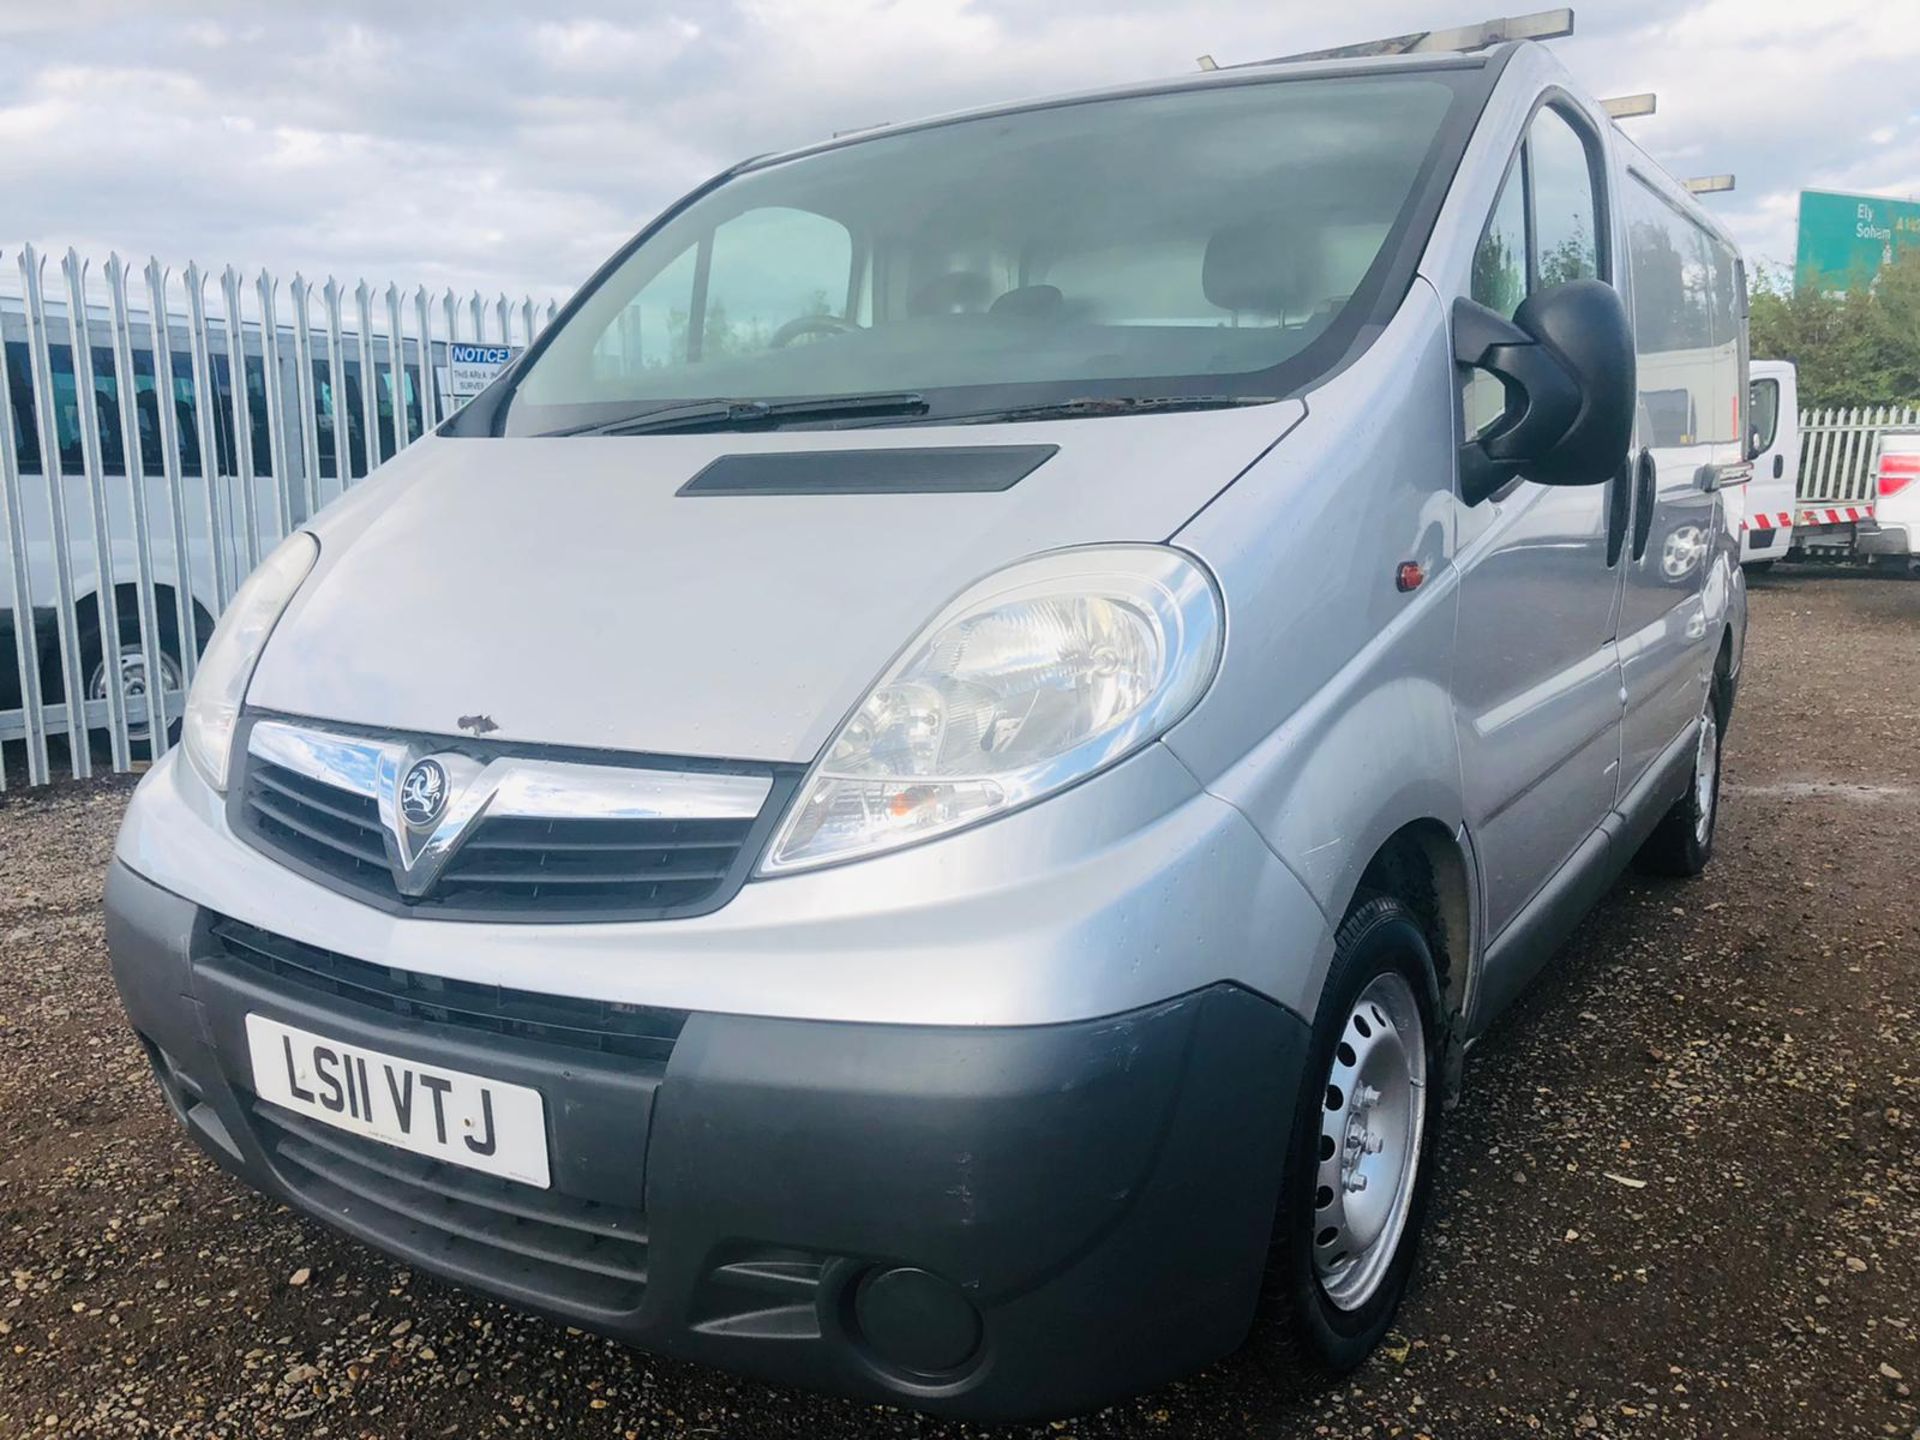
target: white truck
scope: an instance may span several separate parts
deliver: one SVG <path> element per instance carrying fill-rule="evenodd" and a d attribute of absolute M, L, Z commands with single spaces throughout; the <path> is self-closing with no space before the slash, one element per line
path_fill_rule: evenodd
<path fill-rule="evenodd" d="M 1890 406 L 1810 410 L 1795 416 L 1783 389 L 1778 429 L 1800 453 L 1797 468 L 1790 454 L 1784 469 L 1799 476 L 1790 515 L 1763 514 L 1763 507 L 1750 497 L 1747 512 L 1747 537 L 1757 536 L 1761 519 L 1790 524 L 1790 547 L 1795 557 L 1861 559 L 1870 564 L 1920 573 L 1920 408 Z M 1759 408 L 1762 376 L 1786 364 L 1772 361 L 1753 363 L 1756 438 L 1761 437 Z M 1767 460 L 1760 461 L 1755 474 L 1772 474 Z"/>
<path fill-rule="evenodd" d="M 1753 479 L 1745 489 L 1740 558 L 1748 572 L 1764 571 L 1781 558 L 1863 559 L 1870 564 L 1899 567 L 1920 575 L 1920 410 L 1883 407 L 1799 411 L 1795 365 L 1785 360 L 1751 361 L 1749 416 Z"/>

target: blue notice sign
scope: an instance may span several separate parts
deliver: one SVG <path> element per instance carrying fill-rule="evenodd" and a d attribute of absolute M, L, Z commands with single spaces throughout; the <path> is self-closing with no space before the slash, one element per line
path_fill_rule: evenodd
<path fill-rule="evenodd" d="M 463 343 L 453 343 L 448 347 L 447 390 L 448 399 L 456 407 L 463 405 L 484 390 L 525 347 Z"/>

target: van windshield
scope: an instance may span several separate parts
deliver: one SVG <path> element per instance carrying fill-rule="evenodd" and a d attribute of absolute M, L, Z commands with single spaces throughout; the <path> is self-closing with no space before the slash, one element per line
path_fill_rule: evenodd
<path fill-rule="evenodd" d="M 902 130 L 748 169 L 696 198 L 630 251 L 556 331 L 519 381 L 505 428 L 512 435 L 579 429 L 701 400 L 753 402 L 913 393 L 935 418 L 1090 398 L 1265 397 L 1296 386 L 1337 360 L 1380 295 L 1473 70 L 1445 67 L 1227 84 L 1047 106 Z"/>

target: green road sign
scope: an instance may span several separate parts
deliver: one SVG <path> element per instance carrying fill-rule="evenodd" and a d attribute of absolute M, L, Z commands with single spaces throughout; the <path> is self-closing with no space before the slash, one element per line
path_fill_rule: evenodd
<path fill-rule="evenodd" d="M 1869 196 L 1803 190 L 1800 195 L 1795 286 L 1841 289 L 1873 275 L 1899 251 L 1920 245 L 1920 203 Z"/>

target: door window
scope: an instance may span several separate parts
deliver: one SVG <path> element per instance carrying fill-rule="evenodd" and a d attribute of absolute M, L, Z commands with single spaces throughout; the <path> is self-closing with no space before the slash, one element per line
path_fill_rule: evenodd
<path fill-rule="evenodd" d="M 1596 211 L 1591 161 L 1585 142 L 1561 113 L 1550 107 L 1541 110 L 1533 123 L 1528 142 L 1529 164 L 1535 221 L 1535 273 L 1541 286 L 1549 286 L 1599 275 Z"/>
<path fill-rule="evenodd" d="M 804 341 L 807 331 L 796 328 L 812 317 L 844 317 L 851 278 L 852 240 L 845 226 L 814 212 L 783 207 L 765 207 L 749 211 L 717 227 L 711 243 L 711 258 L 699 330 L 688 342 L 698 344 L 698 359 L 711 360 L 755 354 L 773 347 L 774 339 Z"/>
<path fill-rule="evenodd" d="M 1515 157 L 1472 260 L 1470 298 L 1510 319 L 1528 293 L 1529 253 L 1527 233 L 1526 160 L 1524 154 Z M 1505 387 L 1499 379 L 1486 371 L 1475 369 L 1469 372 L 1463 395 L 1466 434 L 1479 435 L 1501 417 L 1505 408 Z"/>
<path fill-rule="evenodd" d="M 853 241 L 845 225 L 810 211 L 772 205 L 753 209 L 720 224 L 711 235 L 683 250 L 633 295 L 593 343 L 588 367 L 596 388 L 609 389 L 651 372 L 751 356 L 844 328 L 853 276 Z M 821 316 L 817 332 L 807 326 Z"/>
<path fill-rule="evenodd" d="M 1584 278 L 1598 278 L 1602 270 L 1594 172 L 1586 140 L 1566 117 L 1550 106 L 1537 112 L 1524 145 L 1514 159 L 1472 258 L 1470 298 L 1509 319 L 1532 290 Z M 1502 416 L 1506 394 L 1499 379 L 1475 369 L 1466 381 L 1463 404 L 1467 434 L 1476 436 Z"/>
<path fill-rule="evenodd" d="M 633 296 L 599 337 L 590 353 L 589 366 L 595 383 L 614 383 L 652 369 L 686 364 L 687 338 L 697 264 L 697 247 L 690 245 Z"/>
<path fill-rule="evenodd" d="M 1526 197 L 1524 156 L 1515 158 L 1473 257 L 1470 298 L 1510 319 L 1528 293 L 1528 251 L 1526 231 Z"/>
<path fill-rule="evenodd" d="M 1779 400 L 1779 383 L 1770 377 L 1752 381 L 1750 390 L 1751 427 L 1753 432 L 1755 454 L 1762 454 L 1773 447 L 1777 435 Z"/>

